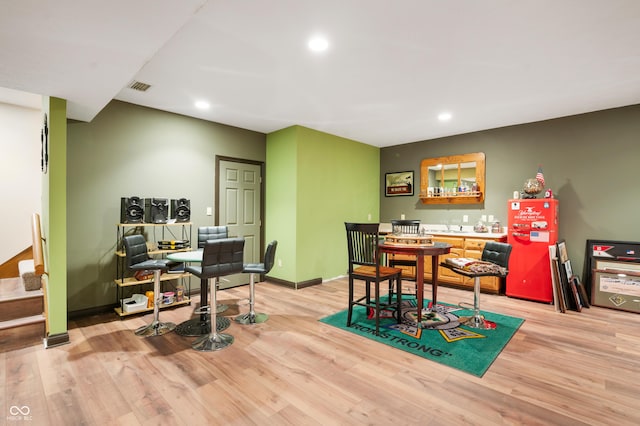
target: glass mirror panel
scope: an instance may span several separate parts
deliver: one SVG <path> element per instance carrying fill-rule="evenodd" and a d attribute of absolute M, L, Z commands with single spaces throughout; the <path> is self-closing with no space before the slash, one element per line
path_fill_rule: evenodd
<path fill-rule="evenodd" d="M 484 153 L 474 153 L 453 156 L 425 159 L 421 162 L 421 190 L 420 197 L 423 203 L 479 203 L 484 201 L 484 174 L 485 168 Z"/>

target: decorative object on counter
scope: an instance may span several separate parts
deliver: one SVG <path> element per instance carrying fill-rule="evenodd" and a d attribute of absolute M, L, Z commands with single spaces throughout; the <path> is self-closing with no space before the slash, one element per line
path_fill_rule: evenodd
<path fill-rule="evenodd" d="M 486 233 L 488 232 L 488 228 L 486 227 L 482 221 L 478 221 L 474 226 L 473 230 L 477 233 Z"/>
<path fill-rule="evenodd" d="M 535 178 L 531 178 L 526 180 L 524 184 L 523 190 L 524 194 L 523 198 L 527 199 L 531 199 L 536 198 L 539 193 L 543 191 L 545 183 L 541 165 L 539 165 Z M 545 198 L 551 198 L 550 196 Z"/>
<path fill-rule="evenodd" d="M 501 225 L 499 221 L 495 221 L 492 225 L 491 232 L 494 233 L 500 233 L 502 230 Z"/>
<path fill-rule="evenodd" d="M 414 171 L 408 171 L 404 172 L 385 173 L 385 196 L 411 196 L 414 192 L 413 188 L 414 186 Z"/>
<path fill-rule="evenodd" d="M 543 186 L 540 181 L 534 178 L 530 178 L 525 181 L 523 188 L 524 193 L 523 198 L 528 199 L 532 199 L 537 198 L 537 195 L 543 190 Z"/>

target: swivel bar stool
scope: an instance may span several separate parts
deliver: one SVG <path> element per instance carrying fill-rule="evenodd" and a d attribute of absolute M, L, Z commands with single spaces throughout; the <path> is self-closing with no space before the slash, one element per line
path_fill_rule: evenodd
<path fill-rule="evenodd" d="M 233 336 L 223 333 L 218 333 L 217 327 L 216 294 L 218 277 L 241 273 L 243 269 L 244 243 L 244 238 L 230 238 L 207 241 L 204 246 L 202 263 L 198 266 L 194 265 L 186 266 L 185 270 L 202 279 L 208 279 L 211 297 L 209 307 L 211 322 L 210 332 L 193 342 L 192 348 L 201 351 L 214 351 L 222 349 L 232 344 L 234 340 Z"/>
<path fill-rule="evenodd" d="M 241 324 L 252 324 L 265 322 L 268 318 L 268 315 L 264 313 L 256 313 L 254 309 L 255 299 L 255 274 L 267 274 L 272 268 L 274 264 L 277 241 L 274 240 L 268 244 L 264 258 L 264 263 L 256 264 L 245 264 L 244 266 L 243 273 L 250 273 L 250 291 L 249 306 L 250 308 L 248 313 L 239 315 L 235 319 L 235 321 Z"/>
<path fill-rule="evenodd" d="M 488 329 L 495 328 L 495 325 L 485 320 L 484 316 L 481 314 L 479 305 L 480 293 L 480 279 L 484 276 L 492 276 L 504 278 L 508 275 L 508 265 L 512 247 L 510 244 L 498 242 L 490 241 L 486 243 L 481 256 L 481 260 L 484 264 L 480 263 L 470 270 L 459 268 L 444 262 L 439 265 L 449 269 L 461 275 L 474 279 L 474 294 L 473 315 L 467 319 L 466 325 L 472 328 L 479 329 Z M 466 309 L 468 304 L 460 301 L 459 306 Z"/>
<path fill-rule="evenodd" d="M 208 241 L 220 239 L 225 239 L 229 237 L 228 232 L 228 226 L 224 225 L 219 225 L 215 226 L 202 226 L 197 229 L 198 243 L 198 248 L 202 249 L 206 243 Z M 207 305 L 207 280 L 201 280 L 201 305 Z M 230 324 L 229 320 L 225 319 L 224 325 L 218 322 L 218 330 L 220 331 L 226 329 Z M 228 309 L 228 305 L 221 304 L 217 306 L 217 312 L 220 313 Z"/>
<path fill-rule="evenodd" d="M 189 319 L 177 325 L 176 333 L 182 336 L 194 337 L 206 335 L 210 333 L 211 324 L 209 310 L 204 307 L 209 305 L 208 300 L 208 296 L 209 292 L 207 279 L 201 279 L 200 286 L 200 307 L 195 312 L 197 317 Z M 220 225 L 222 226 L 202 226 L 198 228 L 197 233 L 198 242 L 197 245 L 199 250 L 203 249 L 207 241 L 228 238 L 228 226 Z M 222 317 L 217 321 L 217 331 L 222 331 L 230 326 L 230 320 L 226 318 Z M 219 305 L 215 311 L 220 313 L 229 308 L 227 305 Z"/>
<path fill-rule="evenodd" d="M 176 326 L 173 322 L 159 322 L 159 306 L 162 300 L 159 295 L 160 293 L 160 274 L 179 264 L 167 259 L 153 259 L 149 257 L 145 236 L 138 234 L 126 236 L 123 239 L 125 248 L 127 265 L 128 269 L 135 271 L 144 270 L 153 270 L 154 276 L 154 282 L 153 321 L 149 324 L 136 329 L 135 334 L 144 337 L 161 335 L 174 330 Z"/>

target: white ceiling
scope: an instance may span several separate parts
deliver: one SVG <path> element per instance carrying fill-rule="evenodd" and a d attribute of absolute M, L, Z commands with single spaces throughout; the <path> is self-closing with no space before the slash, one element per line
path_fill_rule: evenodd
<path fill-rule="evenodd" d="M 640 103 L 640 0 L 395 0 L 107 0 L 0 0 L 0 87 L 11 89 L 9 99 L 0 93 L 0 101 L 20 104 L 15 91 L 67 98 L 69 119 L 91 121 L 107 103 L 114 99 L 266 133 L 297 124 L 380 147 Z M 321 33 L 329 39 L 329 49 L 322 54 L 312 53 L 306 47 L 308 37 Z M 134 80 L 152 85 L 143 93 L 126 87 Z M 205 112 L 194 109 L 194 100 L 207 100 L 212 107 Z M 442 124 L 436 116 L 446 110 L 454 117 Z"/>

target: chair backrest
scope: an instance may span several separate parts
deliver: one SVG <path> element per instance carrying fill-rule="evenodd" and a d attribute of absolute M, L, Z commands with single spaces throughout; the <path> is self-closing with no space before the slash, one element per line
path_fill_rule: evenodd
<path fill-rule="evenodd" d="M 419 220 L 406 220 L 391 220 L 392 230 L 394 233 L 411 234 L 419 234 L 419 230 L 421 221 Z"/>
<path fill-rule="evenodd" d="M 228 226 L 204 226 L 198 228 L 198 248 L 203 248 L 206 242 L 211 240 L 228 238 Z"/>
<path fill-rule="evenodd" d="M 274 265 L 275 261 L 275 256 L 277 245 L 277 241 L 275 240 L 269 243 L 267 247 L 265 252 L 264 265 L 265 274 L 269 272 Z"/>
<path fill-rule="evenodd" d="M 481 260 L 491 262 L 508 269 L 509 258 L 512 248 L 510 244 L 498 242 L 490 241 L 486 243 L 482 253 Z"/>
<path fill-rule="evenodd" d="M 349 268 L 349 273 L 353 273 L 354 265 L 378 266 L 379 223 L 345 223 L 347 237 Z"/>
<path fill-rule="evenodd" d="M 203 259 L 201 264 L 202 270 L 202 274 L 201 278 L 207 278 L 225 276 L 243 272 L 244 246 L 245 242 L 244 238 L 228 238 L 226 239 L 209 240 L 205 243 L 203 253 Z"/>
<path fill-rule="evenodd" d="M 131 266 L 148 260 L 150 259 L 145 237 L 141 234 L 127 235 L 123 239 L 126 256 L 126 262 L 127 268 L 131 268 Z"/>

